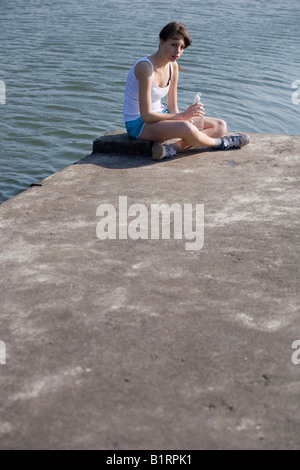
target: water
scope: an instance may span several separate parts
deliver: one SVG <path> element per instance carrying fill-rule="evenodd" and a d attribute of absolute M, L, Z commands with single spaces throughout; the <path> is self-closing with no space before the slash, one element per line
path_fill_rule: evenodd
<path fill-rule="evenodd" d="M 220 2 L 212 0 L 198 0 L 163 2 L 159 0 L 14 0 L 0 1 L 0 78 L 6 85 L 6 104 L 0 104 L 0 203 L 62 168 L 91 153 L 93 139 L 110 130 L 124 128 L 122 113 L 124 85 L 129 68 L 136 59 L 157 51 L 159 30 L 170 21 L 185 21 L 193 40 L 193 46 L 186 50 L 179 62 L 189 73 L 181 73 L 179 87 L 179 108 L 183 109 L 192 103 L 195 92 L 201 91 L 207 115 L 221 117 L 228 121 L 230 130 L 271 133 L 300 134 L 299 126 L 300 106 L 292 103 L 292 82 L 300 80 L 299 45 L 300 4 L 298 0 L 276 0 L 269 2 L 262 0 L 224 0 Z"/>

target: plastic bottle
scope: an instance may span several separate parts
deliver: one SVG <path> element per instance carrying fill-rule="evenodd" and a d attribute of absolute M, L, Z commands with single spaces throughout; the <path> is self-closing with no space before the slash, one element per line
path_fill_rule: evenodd
<path fill-rule="evenodd" d="M 192 123 L 200 130 L 202 130 L 204 126 L 203 117 L 198 117 L 193 119 L 192 118 Z M 192 103 L 197 104 L 195 103 L 200 104 L 201 102 L 201 93 L 199 92 L 197 92 L 194 98 L 194 102 Z"/>

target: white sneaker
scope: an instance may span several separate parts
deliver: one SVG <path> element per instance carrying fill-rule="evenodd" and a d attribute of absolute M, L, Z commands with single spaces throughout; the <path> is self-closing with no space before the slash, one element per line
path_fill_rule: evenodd
<path fill-rule="evenodd" d="M 224 136 L 221 140 L 223 145 L 222 144 L 221 150 L 229 150 L 233 148 L 240 148 L 243 146 L 248 145 L 250 141 L 249 137 L 245 134 L 238 133 L 233 135 L 228 136 Z"/>
<path fill-rule="evenodd" d="M 161 160 L 164 158 L 172 158 L 177 153 L 175 149 L 172 145 L 173 144 L 165 144 L 158 142 L 154 142 L 152 149 L 152 159 L 155 160 Z"/>

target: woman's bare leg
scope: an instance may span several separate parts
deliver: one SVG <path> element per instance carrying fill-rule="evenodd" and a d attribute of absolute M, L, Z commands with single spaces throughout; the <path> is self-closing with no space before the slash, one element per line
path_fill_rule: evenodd
<path fill-rule="evenodd" d="M 202 132 L 210 137 L 215 138 L 223 138 L 227 131 L 227 125 L 225 121 L 217 118 L 213 118 L 205 117 L 204 120 L 204 127 L 202 131 Z M 183 140 L 182 140 L 175 142 L 178 146 L 179 150 L 179 152 L 181 152 L 186 149 L 191 147 Z"/>
<path fill-rule="evenodd" d="M 215 138 L 219 138 L 224 136 L 227 129 L 225 121 L 218 119 L 204 117 L 204 129 L 200 132 L 193 124 L 188 121 L 160 121 L 156 123 L 149 124 L 145 124 L 144 128 L 138 140 L 148 140 L 161 142 L 175 138 L 180 138 L 182 139 L 176 142 L 180 152 L 191 147 L 211 147 L 215 145 Z"/>
<path fill-rule="evenodd" d="M 220 138 L 224 137 L 227 131 L 227 125 L 225 121 L 221 119 L 216 118 L 204 117 L 204 129 L 201 131 L 205 133 L 209 136 L 215 138 Z"/>

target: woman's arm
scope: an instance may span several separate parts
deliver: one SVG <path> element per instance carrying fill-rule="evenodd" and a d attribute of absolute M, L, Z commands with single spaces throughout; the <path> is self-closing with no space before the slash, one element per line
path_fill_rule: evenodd
<path fill-rule="evenodd" d="M 177 71 L 177 80 L 175 76 L 174 85 L 173 80 L 170 89 L 171 95 L 167 102 L 169 107 L 169 99 L 171 107 L 168 114 L 162 113 L 156 113 L 152 111 L 151 87 L 152 85 L 152 69 L 150 64 L 145 61 L 142 62 L 139 62 L 135 68 L 135 75 L 139 83 L 139 101 L 141 117 L 144 123 L 153 123 L 166 120 L 189 120 L 196 116 L 202 116 L 203 114 L 200 104 L 194 104 L 181 113 L 178 112 L 177 103 L 177 92 L 178 70 Z"/>
<path fill-rule="evenodd" d="M 176 61 L 173 65 L 173 75 L 168 96 L 168 112 L 172 114 L 178 114 L 179 112 L 177 101 L 177 90 L 179 74 L 179 68 L 177 63 Z"/>

